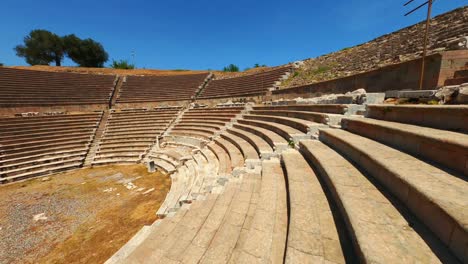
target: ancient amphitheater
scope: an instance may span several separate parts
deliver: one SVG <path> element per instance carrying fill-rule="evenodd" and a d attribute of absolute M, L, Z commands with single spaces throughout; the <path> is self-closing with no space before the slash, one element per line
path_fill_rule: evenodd
<path fill-rule="evenodd" d="M 0 67 L 0 182 L 7 184 L 79 168 L 115 164 L 145 164 L 150 171 L 159 170 L 171 176 L 172 184 L 162 206 L 153 210 L 160 218 L 152 224 L 145 226 L 105 263 L 468 263 L 468 106 L 455 98 L 450 105 L 432 105 L 426 98 L 433 100 L 432 91 L 446 84 L 455 85 L 460 97 L 468 82 L 468 50 L 446 51 L 436 50 L 431 56 L 426 83 L 428 91 L 391 91 L 417 87 L 417 59 L 318 84 L 280 89 L 282 81 L 293 77 L 303 64 L 293 63 L 250 74 L 219 78 L 216 73 L 204 72 L 163 76 L 64 73 Z M 317 102 L 314 97 L 332 92 L 344 94 Z M 382 103 L 383 99 L 393 97 L 408 104 Z M 356 88 L 365 88 L 367 93 L 350 93 Z M 367 80 L 357 85 L 355 80 Z"/>

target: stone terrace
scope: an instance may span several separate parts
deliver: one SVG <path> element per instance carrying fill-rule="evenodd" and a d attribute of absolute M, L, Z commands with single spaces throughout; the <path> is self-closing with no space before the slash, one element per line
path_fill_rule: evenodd
<path fill-rule="evenodd" d="M 13 69 L 0 67 L 0 107 L 42 106 L 69 105 L 75 105 L 79 104 L 84 105 L 101 104 L 107 106 L 115 85 L 116 77 L 108 75 L 95 75 L 68 73 L 60 73 Z"/>
<path fill-rule="evenodd" d="M 211 131 L 200 142 L 170 138 L 150 159 L 163 160 L 172 166 L 170 170 L 173 186 L 158 214 L 164 218 L 145 228 L 106 263 L 325 263 L 354 263 L 361 262 L 384 263 L 464 263 L 467 259 L 467 192 L 468 136 L 463 133 L 468 116 L 468 108 L 464 106 L 389 106 L 369 105 L 365 117 L 355 115 L 349 105 L 293 105 L 289 106 L 247 106 L 240 112 L 234 109 L 217 108 L 185 111 L 182 120 L 201 117 L 197 122 Z M 196 127 L 185 137 L 198 137 Z M 192 151 L 180 151 L 182 146 Z"/>
<path fill-rule="evenodd" d="M 265 94 L 269 89 L 273 89 L 276 85 L 277 82 L 281 81 L 284 76 L 291 70 L 291 66 L 285 66 L 272 70 L 263 72 L 245 76 L 223 79 L 211 81 L 197 98 L 202 99 L 219 98 L 228 97 L 239 97 Z"/>
<path fill-rule="evenodd" d="M 25 117 L 3 118 L 0 119 L 0 181 L 1 183 L 24 179 L 28 178 L 81 167 L 89 149 L 90 144 L 93 139 L 101 118 L 102 113 L 83 113 L 79 114 L 58 115 L 50 116 Z"/>
<path fill-rule="evenodd" d="M 209 75 L 205 73 L 203 74 L 175 75 L 173 76 L 127 76 L 119 93 L 117 99 L 117 104 L 128 103 L 155 102 L 174 101 L 180 101 L 189 100 L 193 98 L 204 83 Z"/>

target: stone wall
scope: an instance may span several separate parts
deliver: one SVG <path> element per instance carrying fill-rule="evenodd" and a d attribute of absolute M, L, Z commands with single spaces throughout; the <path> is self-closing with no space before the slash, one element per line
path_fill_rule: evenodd
<path fill-rule="evenodd" d="M 403 90 L 407 89 L 414 90 L 419 88 L 419 75 L 421 64 L 421 59 L 417 59 L 409 61 L 380 68 L 380 69 L 345 77 L 312 84 L 273 91 L 272 100 L 285 99 L 291 99 L 299 97 L 307 98 L 319 96 L 333 93 L 337 94 L 344 93 L 358 89 L 363 88 L 368 92 L 382 92 L 390 90 Z M 424 89 L 434 89 L 444 85 L 445 80 L 452 78 L 456 70 L 468 69 L 468 50 L 461 50 L 459 51 L 450 51 L 434 54 L 427 57 L 424 83 Z"/>
<path fill-rule="evenodd" d="M 322 56 L 316 58 L 305 60 L 302 68 L 298 70 L 296 74 L 292 75 L 290 79 L 283 83 L 283 88 L 292 87 L 344 77 L 376 69 L 385 66 L 399 63 L 415 59 L 421 56 L 423 49 L 423 39 L 425 28 L 425 21 L 414 25 L 380 37 L 366 43 Z M 429 54 L 433 54 L 442 51 L 451 49 L 451 43 L 463 36 L 468 36 L 468 5 L 435 17 L 431 21 L 431 27 L 429 41 Z"/>

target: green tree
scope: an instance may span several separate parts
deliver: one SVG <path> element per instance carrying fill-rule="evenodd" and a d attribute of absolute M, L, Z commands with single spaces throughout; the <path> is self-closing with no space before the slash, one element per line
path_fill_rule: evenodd
<path fill-rule="evenodd" d="M 19 45 L 14 48 L 16 52 L 17 56 L 25 58 L 27 63 L 31 65 L 48 65 L 52 62 L 55 62 L 56 66 L 60 66 L 62 60 L 64 56 L 64 52 L 63 41 L 59 36 L 49 31 L 45 30 L 38 29 L 36 30 L 32 30 L 29 35 L 24 38 L 24 45 Z"/>
<path fill-rule="evenodd" d="M 237 65 L 231 64 L 223 68 L 223 71 L 226 72 L 239 72 L 239 67 Z"/>
<path fill-rule="evenodd" d="M 112 68 L 117 69 L 133 69 L 136 67 L 132 64 L 131 64 L 126 60 L 121 60 L 117 61 L 113 60 L 111 66 Z"/>
<path fill-rule="evenodd" d="M 81 67 L 103 67 L 104 63 L 108 61 L 108 55 L 103 46 L 99 43 L 89 38 L 82 40 L 73 34 L 63 37 L 65 51 L 69 58 L 79 65 Z"/>
<path fill-rule="evenodd" d="M 262 65 L 261 65 L 257 63 L 255 63 L 254 66 L 254 68 L 265 67 L 266 67 L 268 66 L 264 64 Z"/>

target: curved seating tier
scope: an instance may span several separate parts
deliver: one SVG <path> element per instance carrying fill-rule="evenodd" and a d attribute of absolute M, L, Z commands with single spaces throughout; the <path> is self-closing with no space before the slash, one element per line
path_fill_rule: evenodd
<path fill-rule="evenodd" d="M 250 75 L 232 78 L 215 80 L 209 82 L 198 98 L 203 99 L 229 97 L 237 97 L 265 94 L 269 88 L 273 88 L 276 82 L 280 81 L 285 74 L 291 70 L 290 65 L 272 70 Z"/>
<path fill-rule="evenodd" d="M 156 142 L 158 137 L 161 136 L 167 127 L 175 118 L 180 110 L 176 109 L 168 109 L 166 110 L 136 110 L 126 111 L 124 110 L 111 112 L 106 125 L 103 136 L 101 138 L 92 163 L 94 165 L 114 163 L 136 163 L 140 162 L 142 158 Z"/>
<path fill-rule="evenodd" d="M 108 105 L 115 83 L 116 77 L 112 75 L 99 75 L 68 73 L 48 72 L 30 70 L 24 70 L 0 67 L 0 107 L 30 106 L 53 105 L 101 104 Z"/>
<path fill-rule="evenodd" d="M 228 123 L 238 116 L 244 108 L 242 107 L 233 107 L 227 108 L 198 108 L 190 109 L 184 113 L 175 125 L 167 134 L 169 136 L 175 136 L 199 138 L 206 141 L 213 137 L 215 134 L 219 134 L 226 125 Z"/>
<path fill-rule="evenodd" d="M 0 118 L 0 179 L 1 183 L 38 176 L 75 168 L 81 167 L 101 118 L 102 113 L 85 113 L 79 114 L 27 117 Z"/>
<path fill-rule="evenodd" d="M 213 262 L 246 263 L 259 262 L 284 263 L 461 263 L 466 262 L 468 218 L 466 214 L 468 188 L 466 167 L 468 154 L 467 134 L 433 128 L 420 126 L 407 121 L 403 124 L 392 120 L 338 116 L 342 129 L 320 110 L 260 108 L 255 106 L 253 111 L 239 119 L 233 126 L 221 131 L 193 159 L 194 168 L 194 179 L 187 179 L 185 187 L 174 187 L 182 190 L 176 199 L 178 210 L 166 211 L 166 218 L 155 223 L 146 237 L 123 257 L 107 263 L 209 263 Z M 199 171 L 209 164 L 216 164 L 217 168 L 211 175 L 223 188 L 202 190 L 203 195 L 191 196 L 187 188 L 199 190 L 198 186 L 206 174 Z M 298 138 L 296 147 L 291 149 L 283 132 L 290 136 L 292 127 L 306 135 L 300 124 L 309 126 L 311 122 L 321 123 L 317 140 L 310 137 Z M 250 167 L 246 166 L 249 159 L 259 161 Z M 268 116 L 272 118 L 259 120 L 250 116 Z M 261 153 L 273 152 L 272 156 L 262 157 Z M 293 119 L 285 122 L 284 117 Z"/>
<path fill-rule="evenodd" d="M 122 86 L 116 102 L 121 103 L 155 102 L 166 101 L 175 101 L 190 100 L 197 92 L 208 77 L 208 73 L 204 73 L 200 74 L 192 74 L 168 76 L 128 76 Z"/>

